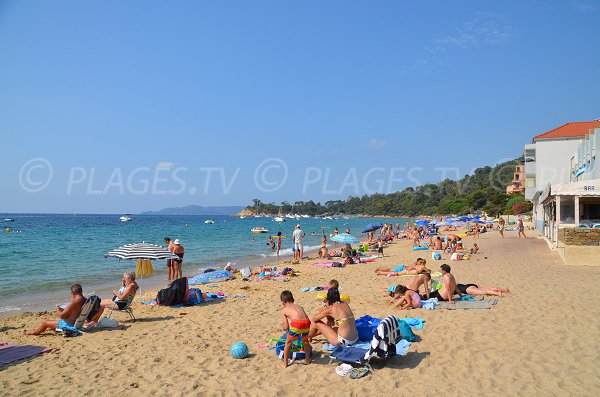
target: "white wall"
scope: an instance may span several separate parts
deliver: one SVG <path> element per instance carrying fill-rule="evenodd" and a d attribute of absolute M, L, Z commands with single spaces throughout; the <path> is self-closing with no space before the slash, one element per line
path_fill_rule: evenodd
<path fill-rule="evenodd" d="M 582 139 L 573 139 L 571 140 L 543 141 L 539 141 L 535 142 L 536 148 L 536 191 L 543 191 L 548 183 L 555 184 L 566 183 L 570 181 L 570 164 L 571 158 L 578 148 L 578 146 L 582 141 Z"/>

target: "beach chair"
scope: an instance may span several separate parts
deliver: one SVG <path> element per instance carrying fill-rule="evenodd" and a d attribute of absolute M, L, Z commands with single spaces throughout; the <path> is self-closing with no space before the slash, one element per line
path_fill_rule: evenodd
<path fill-rule="evenodd" d="M 129 316 L 131 320 L 135 322 L 137 320 L 134 315 L 132 310 L 131 305 L 135 297 L 135 295 L 129 297 L 126 301 L 126 306 L 122 309 L 114 309 L 114 310 L 127 313 Z M 113 308 L 111 307 L 107 317 L 111 318 L 113 312 Z"/>
<path fill-rule="evenodd" d="M 374 333 L 369 349 L 351 346 L 347 347 L 338 347 L 330 354 L 330 364 L 334 359 L 336 360 L 351 364 L 357 364 L 363 366 L 372 372 L 373 370 L 370 364 L 370 359 L 376 356 L 385 360 L 389 359 L 397 354 L 396 346 L 401 342 L 402 336 L 397 319 L 394 315 L 390 315 L 381 321 Z M 404 355 L 410 346 L 409 342 L 403 341 L 400 354 Z"/>
<path fill-rule="evenodd" d="M 100 299 L 97 295 L 93 295 L 88 297 L 86 301 L 82 307 L 79 315 L 75 322 L 74 327 L 64 328 L 57 328 L 56 331 L 60 333 L 65 337 L 76 336 L 84 332 L 84 324 L 92 318 L 94 314 L 98 311 L 100 303 Z"/>

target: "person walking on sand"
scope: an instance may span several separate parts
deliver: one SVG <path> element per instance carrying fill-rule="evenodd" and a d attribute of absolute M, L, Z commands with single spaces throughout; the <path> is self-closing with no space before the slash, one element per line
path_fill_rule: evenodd
<path fill-rule="evenodd" d="M 503 239 L 505 238 L 504 234 L 505 222 L 504 218 L 501 217 L 499 220 L 499 232 Z"/>
<path fill-rule="evenodd" d="M 54 330 L 57 328 L 74 328 L 77 319 L 86 300 L 82 292 L 82 288 L 80 284 L 73 284 L 70 289 L 72 298 L 70 303 L 66 307 L 62 308 L 58 306 L 54 309 L 59 319 L 57 320 L 43 320 L 33 331 L 24 331 L 24 335 L 40 335 L 49 329 Z"/>
<path fill-rule="evenodd" d="M 518 229 L 518 237 L 521 238 L 521 234 L 524 238 L 527 238 L 525 234 L 524 233 L 524 226 L 523 221 L 520 217 L 518 220 L 518 225 L 517 223 Z"/>
<path fill-rule="evenodd" d="M 289 361 L 289 357 L 293 341 L 301 339 L 303 343 L 303 349 L 305 353 L 305 365 L 311 364 L 310 344 L 308 336 L 311 326 L 311 322 L 308 316 L 302 306 L 295 304 L 292 292 L 285 290 L 280 294 L 280 299 L 284 307 L 281 313 L 281 326 L 283 330 L 287 332 L 284 350 L 283 364 L 283 368 L 287 368 Z"/>

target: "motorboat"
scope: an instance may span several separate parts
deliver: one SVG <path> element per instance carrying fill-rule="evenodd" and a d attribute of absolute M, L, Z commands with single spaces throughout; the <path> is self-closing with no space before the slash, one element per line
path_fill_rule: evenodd
<path fill-rule="evenodd" d="M 269 232 L 269 230 L 263 227 L 256 227 L 252 229 L 251 228 L 251 232 L 256 234 L 267 233 Z"/>
<path fill-rule="evenodd" d="M 285 222 L 286 220 L 286 219 L 280 216 L 276 216 L 278 217 L 274 217 L 273 220 L 276 222 Z"/>
<path fill-rule="evenodd" d="M 214 220 L 210 219 L 208 219 L 203 223 L 208 224 L 213 224 L 215 223 Z"/>
<path fill-rule="evenodd" d="M 247 218 L 245 217 L 247 216 L 243 216 L 243 215 L 238 218 L 243 219 Z"/>
<path fill-rule="evenodd" d="M 14 219 L 12 218 L 4 218 L 4 222 L 14 222 Z"/>
<path fill-rule="evenodd" d="M 132 221 L 132 218 L 128 215 L 130 214 L 125 214 L 127 215 L 124 215 L 119 218 L 121 222 L 128 222 Z"/>

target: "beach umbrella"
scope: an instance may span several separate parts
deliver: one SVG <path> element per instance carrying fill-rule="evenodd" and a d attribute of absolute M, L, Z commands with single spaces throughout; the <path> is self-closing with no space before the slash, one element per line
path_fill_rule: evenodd
<path fill-rule="evenodd" d="M 366 233 L 377 230 L 383 227 L 383 224 L 381 223 L 371 223 L 365 227 L 362 231 L 362 233 Z"/>
<path fill-rule="evenodd" d="M 452 222 L 450 225 L 454 227 L 459 227 L 463 226 L 463 223 L 461 222 Z"/>
<path fill-rule="evenodd" d="M 357 239 L 353 236 L 349 234 L 345 233 L 341 233 L 341 234 L 336 235 L 331 238 L 332 241 L 341 243 L 346 244 L 354 244 L 359 243 L 359 240 Z"/>
<path fill-rule="evenodd" d="M 425 226 L 429 225 L 429 222 L 426 220 L 419 220 L 414 223 L 418 226 Z"/>
<path fill-rule="evenodd" d="M 152 260 L 173 259 L 177 259 L 177 256 L 163 247 L 155 244 L 143 243 L 137 243 L 133 244 L 127 244 L 109 252 L 104 256 L 107 258 L 112 257 L 124 260 L 134 260 L 143 259 Z"/>

